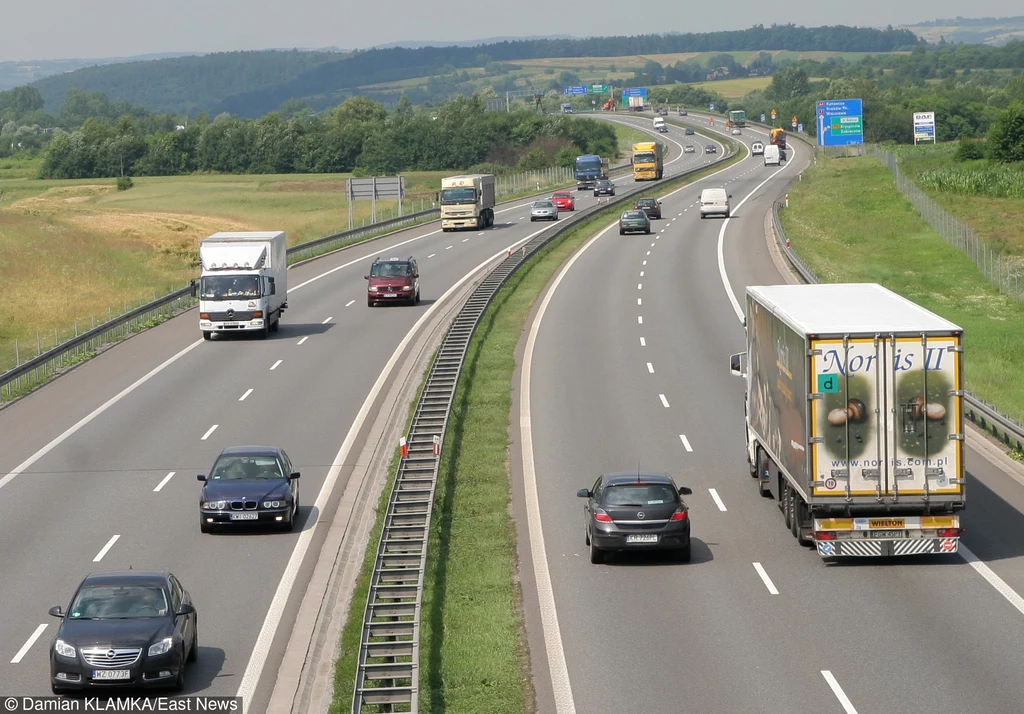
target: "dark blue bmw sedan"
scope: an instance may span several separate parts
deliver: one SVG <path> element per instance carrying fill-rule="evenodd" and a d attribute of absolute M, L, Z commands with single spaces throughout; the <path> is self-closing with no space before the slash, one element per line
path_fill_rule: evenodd
<path fill-rule="evenodd" d="M 226 449 L 219 455 L 209 475 L 197 475 L 198 480 L 204 484 L 200 496 L 200 530 L 205 534 L 217 527 L 241 524 L 278 526 L 290 531 L 294 528 L 299 506 L 298 472 L 294 472 L 291 460 L 282 448 L 264 446 L 238 446 Z"/>

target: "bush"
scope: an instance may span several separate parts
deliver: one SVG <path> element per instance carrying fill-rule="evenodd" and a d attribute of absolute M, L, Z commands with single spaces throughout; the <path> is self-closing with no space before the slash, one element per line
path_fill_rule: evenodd
<path fill-rule="evenodd" d="M 984 158 L 984 146 L 980 141 L 974 140 L 964 137 L 958 143 L 955 155 L 955 159 L 960 162 L 976 160 Z"/>
<path fill-rule="evenodd" d="M 124 191 L 129 189 L 133 187 L 133 182 L 131 178 L 126 176 L 122 176 L 117 178 L 116 182 L 117 190 L 120 191 Z"/>

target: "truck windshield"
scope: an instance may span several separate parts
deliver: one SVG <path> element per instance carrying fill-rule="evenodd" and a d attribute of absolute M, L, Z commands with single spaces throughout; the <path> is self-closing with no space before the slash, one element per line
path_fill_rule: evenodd
<path fill-rule="evenodd" d="M 245 299 L 261 297 L 259 276 L 225 276 L 205 276 L 201 278 L 200 293 L 201 299 L 210 300 Z"/>
<path fill-rule="evenodd" d="M 476 202 L 476 190 L 472 187 L 464 187 L 460 188 L 453 188 L 443 189 L 440 194 L 440 200 L 441 204 L 463 204 Z"/>
<path fill-rule="evenodd" d="M 577 158 L 576 163 L 576 171 L 582 172 L 583 171 L 601 171 L 602 167 L 601 159 L 595 157 L 593 158 Z"/>
<path fill-rule="evenodd" d="M 644 152 L 637 152 L 634 156 L 633 163 L 655 163 L 656 160 L 655 153 L 650 151 Z"/>

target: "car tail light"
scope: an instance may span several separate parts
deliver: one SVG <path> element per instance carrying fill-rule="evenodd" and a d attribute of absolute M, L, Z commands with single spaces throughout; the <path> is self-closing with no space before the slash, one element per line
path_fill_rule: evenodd
<path fill-rule="evenodd" d="M 682 521 L 687 519 L 687 513 L 685 509 L 679 508 L 670 516 L 670 521 Z"/>
<path fill-rule="evenodd" d="M 604 523 L 612 523 L 613 519 L 603 509 L 597 508 L 594 512 L 594 517 L 596 521 Z"/>
<path fill-rule="evenodd" d="M 834 532 L 815 531 L 814 536 L 815 540 L 824 541 L 836 540 L 836 536 Z"/>
<path fill-rule="evenodd" d="M 938 530 L 938 537 L 943 538 L 952 538 L 959 537 L 960 533 L 960 529 L 956 528 L 946 528 Z"/>

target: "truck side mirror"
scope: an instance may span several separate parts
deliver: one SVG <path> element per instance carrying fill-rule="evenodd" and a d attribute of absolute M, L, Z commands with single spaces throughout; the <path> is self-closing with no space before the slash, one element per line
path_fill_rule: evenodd
<path fill-rule="evenodd" d="M 730 371 L 733 376 L 746 377 L 746 372 L 744 363 L 746 355 L 746 352 L 741 353 L 737 353 L 730 356 Z"/>

